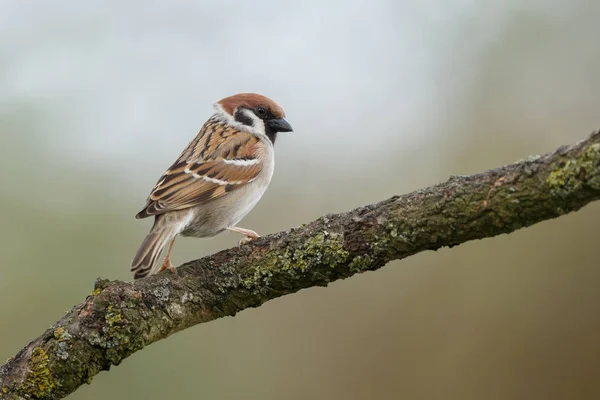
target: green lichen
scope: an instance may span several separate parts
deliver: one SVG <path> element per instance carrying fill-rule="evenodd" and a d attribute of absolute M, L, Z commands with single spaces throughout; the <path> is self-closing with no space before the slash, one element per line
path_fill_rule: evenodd
<path fill-rule="evenodd" d="M 105 349 L 105 357 L 112 365 L 117 365 L 126 357 L 136 351 L 144 347 L 143 339 L 135 334 L 135 325 L 127 318 L 122 309 L 109 304 L 106 308 L 105 317 L 104 317 L 106 324 L 101 330 L 101 335 L 94 332 L 91 333 L 88 339 L 91 344 Z"/>
<path fill-rule="evenodd" d="M 586 151 L 577 158 L 569 159 L 549 174 L 546 180 L 551 189 L 559 194 L 564 194 L 566 195 L 581 189 L 583 185 L 588 185 L 595 189 L 600 189 L 600 173 L 598 172 L 600 161 L 600 144 L 594 143 L 588 147 Z"/>
<path fill-rule="evenodd" d="M 40 398 L 51 394 L 55 384 L 54 380 L 48 367 L 48 357 L 45 351 L 40 347 L 36 347 L 33 351 L 29 363 L 29 371 L 24 381 L 21 385 L 20 390 L 36 398 Z"/>
<path fill-rule="evenodd" d="M 65 330 L 65 328 L 63 327 L 57 327 L 54 332 L 54 336 L 57 340 L 58 339 L 64 334 Z"/>
<path fill-rule="evenodd" d="M 59 326 L 54 331 L 54 336 L 59 342 L 63 342 L 67 341 L 73 337 L 69 334 L 68 330 L 63 327 Z"/>
<path fill-rule="evenodd" d="M 102 289 L 100 288 L 95 288 L 91 294 L 92 296 L 96 296 L 100 294 L 102 291 Z"/>
<path fill-rule="evenodd" d="M 383 234 L 374 234 L 372 239 L 373 249 L 373 254 L 376 259 L 380 259 L 389 260 L 394 258 L 396 254 L 406 253 L 410 248 L 414 247 L 410 240 L 407 236 L 403 224 L 404 221 L 391 219 L 386 223 L 386 228 Z"/>
<path fill-rule="evenodd" d="M 109 305 L 107 309 L 107 314 L 106 312 L 105 319 L 109 327 L 113 327 L 115 324 L 121 322 L 123 317 L 121 311 L 118 309 L 115 310 L 112 305 Z"/>
<path fill-rule="evenodd" d="M 262 283 L 268 284 L 274 275 L 283 273 L 293 276 L 303 274 L 312 269 L 322 266 L 333 268 L 347 261 L 349 254 L 343 247 L 343 239 L 341 235 L 324 231 L 310 238 L 298 246 L 289 246 L 289 248 L 294 248 L 294 250 L 286 250 L 282 253 L 273 251 L 263 256 L 262 260 L 255 266 L 243 281 L 245 287 L 249 289 L 257 287 Z"/>
<path fill-rule="evenodd" d="M 55 351 L 55 355 L 59 358 L 63 360 L 68 359 L 69 355 L 70 344 L 69 342 L 72 337 L 68 330 L 63 327 L 59 326 L 54 331 L 54 336 L 58 343 L 57 343 Z"/>
<path fill-rule="evenodd" d="M 353 258 L 348 267 L 351 273 L 355 273 L 363 271 L 367 271 L 373 267 L 373 259 L 368 255 L 360 255 Z"/>

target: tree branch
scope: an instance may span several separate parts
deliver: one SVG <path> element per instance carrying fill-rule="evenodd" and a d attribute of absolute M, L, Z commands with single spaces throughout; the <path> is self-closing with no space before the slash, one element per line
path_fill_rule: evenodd
<path fill-rule="evenodd" d="M 244 246 L 223 251 L 181 266 L 176 275 L 167 271 L 135 282 L 98 280 L 92 294 L 0 368 L 0 399 L 60 399 L 71 393 L 103 370 L 107 370 L 143 347 L 197 324 L 232 315 L 246 308 L 257 307 L 269 300 L 313 286 L 325 286 L 330 282 L 369 270 L 376 270 L 392 260 L 401 259 L 425 250 L 431 250 L 506 233 L 575 211 L 600 197 L 600 131 L 577 144 L 562 147 L 552 153 L 471 176 L 453 177 L 447 182 L 340 214 L 328 215 L 301 227 L 260 238 Z"/>

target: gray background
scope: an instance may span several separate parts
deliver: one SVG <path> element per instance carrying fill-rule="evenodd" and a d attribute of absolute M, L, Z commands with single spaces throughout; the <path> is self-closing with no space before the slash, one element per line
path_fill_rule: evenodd
<path fill-rule="evenodd" d="M 270 96 L 284 107 L 296 132 L 278 140 L 276 171 L 269 191 L 241 225 L 265 234 L 296 226 L 329 212 L 339 212 L 442 181 L 450 175 L 474 173 L 577 141 L 600 127 L 600 24 L 600 3 L 593 0 L 488 2 L 460 0 L 394 1 L 315 1 L 291 2 L 173 1 L 169 2 L 63 1 L 53 2 L 4 0 L 0 2 L 0 221 L 0 359 L 7 359 L 92 291 L 95 278 L 130 279 L 129 263 L 151 222 L 133 220 L 152 186 L 210 115 L 212 103 L 235 92 L 254 91 Z M 139 352 L 73 395 L 73 399 L 163 399 L 168 398 L 251 399 L 591 399 L 600 397 L 600 313 L 598 224 L 600 204 L 593 204 L 577 213 L 508 235 L 422 254 L 323 288 L 309 289 L 225 319 L 191 328 Z M 235 245 L 240 236 L 230 233 L 211 240 L 183 239 L 175 244 L 173 260 L 176 265 Z"/>

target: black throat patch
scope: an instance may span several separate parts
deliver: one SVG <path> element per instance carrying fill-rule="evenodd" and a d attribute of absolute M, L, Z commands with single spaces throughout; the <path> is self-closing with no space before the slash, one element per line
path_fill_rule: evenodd
<path fill-rule="evenodd" d="M 272 129 L 269 125 L 265 123 L 265 133 L 273 145 L 274 145 L 277 136 L 277 132 Z"/>

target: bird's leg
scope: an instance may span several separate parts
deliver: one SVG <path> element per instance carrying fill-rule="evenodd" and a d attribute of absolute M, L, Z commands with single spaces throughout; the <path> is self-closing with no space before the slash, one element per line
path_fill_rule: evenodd
<path fill-rule="evenodd" d="M 235 232 L 240 233 L 247 236 L 239 241 L 239 246 L 240 246 L 260 237 L 256 232 L 251 230 L 235 226 L 233 227 L 226 228 L 229 230 Z"/>
<path fill-rule="evenodd" d="M 167 249 L 166 255 L 164 259 L 163 263 L 159 271 L 160 272 L 161 272 L 168 269 L 169 270 L 174 273 L 177 273 L 176 269 L 173 265 L 170 260 L 170 253 L 174 243 L 175 239 L 176 238 L 173 238 L 170 243 Z"/>

